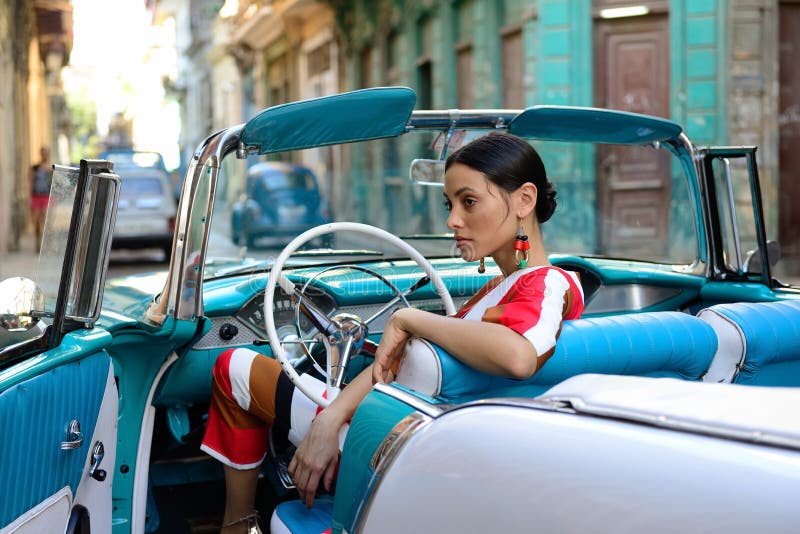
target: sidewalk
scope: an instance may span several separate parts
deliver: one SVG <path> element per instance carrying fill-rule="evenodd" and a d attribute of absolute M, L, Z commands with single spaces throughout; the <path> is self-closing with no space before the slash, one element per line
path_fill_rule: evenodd
<path fill-rule="evenodd" d="M 38 253 L 35 252 L 34 240 L 33 235 L 29 233 L 25 233 L 20 240 L 20 250 L 13 252 L 6 253 L 0 257 L 0 281 L 13 276 L 22 276 L 33 279 L 35 275 L 38 262 Z"/>

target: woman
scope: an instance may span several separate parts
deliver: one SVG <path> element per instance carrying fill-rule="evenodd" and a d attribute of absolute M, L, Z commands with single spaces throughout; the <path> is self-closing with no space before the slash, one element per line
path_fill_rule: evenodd
<path fill-rule="evenodd" d="M 49 159 L 49 150 L 45 147 L 41 147 L 40 152 L 41 157 L 40 162 L 32 167 L 30 172 L 31 194 L 30 201 L 31 217 L 34 229 L 34 235 L 36 252 L 40 252 L 42 236 L 49 199 L 52 175 L 52 166 Z"/>
<path fill-rule="evenodd" d="M 373 364 L 359 374 L 324 411 L 309 409 L 309 401 L 293 387 L 274 360 L 244 349 L 223 353 L 215 365 L 212 403 L 202 449 L 225 463 L 227 499 L 222 532 L 247 532 L 247 524 L 254 524 L 253 508 L 259 465 L 266 452 L 267 424 L 301 442 L 288 468 L 302 499 L 311 506 L 320 483 L 330 492 L 338 462 L 341 433 L 374 382 L 391 380 L 401 359 L 406 342 L 412 335 L 429 339 L 475 369 L 491 374 L 522 379 L 531 377 L 553 353 L 563 319 L 578 319 L 583 308 L 583 295 L 576 275 L 550 266 L 542 241 L 540 224 L 548 220 L 556 207 L 555 191 L 547 179 L 544 166 L 536 151 L 524 140 L 506 133 L 493 133 L 478 139 L 449 155 L 445 167 L 445 203 L 450 213 L 447 220 L 464 261 L 480 261 L 479 272 L 483 272 L 484 257 L 491 256 L 503 274 L 489 282 L 451 318 L 412 308 L 401 309 L 392 315 L 384 330 Z"/>

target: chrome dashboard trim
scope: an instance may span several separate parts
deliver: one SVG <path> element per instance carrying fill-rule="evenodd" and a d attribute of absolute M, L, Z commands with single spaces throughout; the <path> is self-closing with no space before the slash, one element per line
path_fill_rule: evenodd
<path fill-rule="evenodd" d="M 678 288 L 632 283 L 633 284 L 602 285 L 589 300 L 585 306 L 584 313 L 595 314 L 599 313 L 640 311 L 679 295 L 683 289 Z"/>

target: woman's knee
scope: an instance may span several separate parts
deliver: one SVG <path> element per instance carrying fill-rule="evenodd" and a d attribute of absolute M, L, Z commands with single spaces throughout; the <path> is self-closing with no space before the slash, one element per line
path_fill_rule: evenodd
<path fill-rule="evenodd" d="M 218 357 L 214 365 L 212 372 L 213 381 L 219 385 L 223 386 L 222 390 L 229 391 L 230 387 L 233 382 L 247 381 L 250 371 L 250 365 L 253 358 L 259 354 L 249 349 L 241 348 L 236 348 L 223 351 Z"/>

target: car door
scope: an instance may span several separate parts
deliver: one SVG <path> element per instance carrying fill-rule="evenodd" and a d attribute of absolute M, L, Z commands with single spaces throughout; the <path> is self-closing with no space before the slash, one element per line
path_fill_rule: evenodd
<path fill-rule="evenodd" d="M 65 532 L 73 509 L 77 520 L 86 521 L 90 515 L 96 531 L 107 531 L 111 524 L 111 494 L 116 436 L 117 396 L 110 356 L 101 348 L 110 341 L 110 336 L 90 331 L 73 335 L 54 350 L 39 354 L 33 362 L 27 360 L 0 372 L 0 427 L 6 430 L 0 434 L 0 516 L 0 532 Z"/>
<path fill-rule="evenodd" d="M 112 488 L 116 446 L 118 397 L 112 361 L 106 349 L 111 345 L 111 334 L 92 325 L 98 319 L 119 190 L 119 177 L 110 173 L 108 162 L 81 162 L 81 168 L 55 167 L 41 254 L 35 274 L 36 282 L 19 276 L 2 282 L 0 300 L 0 429 L 0 533 L 85 532 L 111 532 Z"/>

